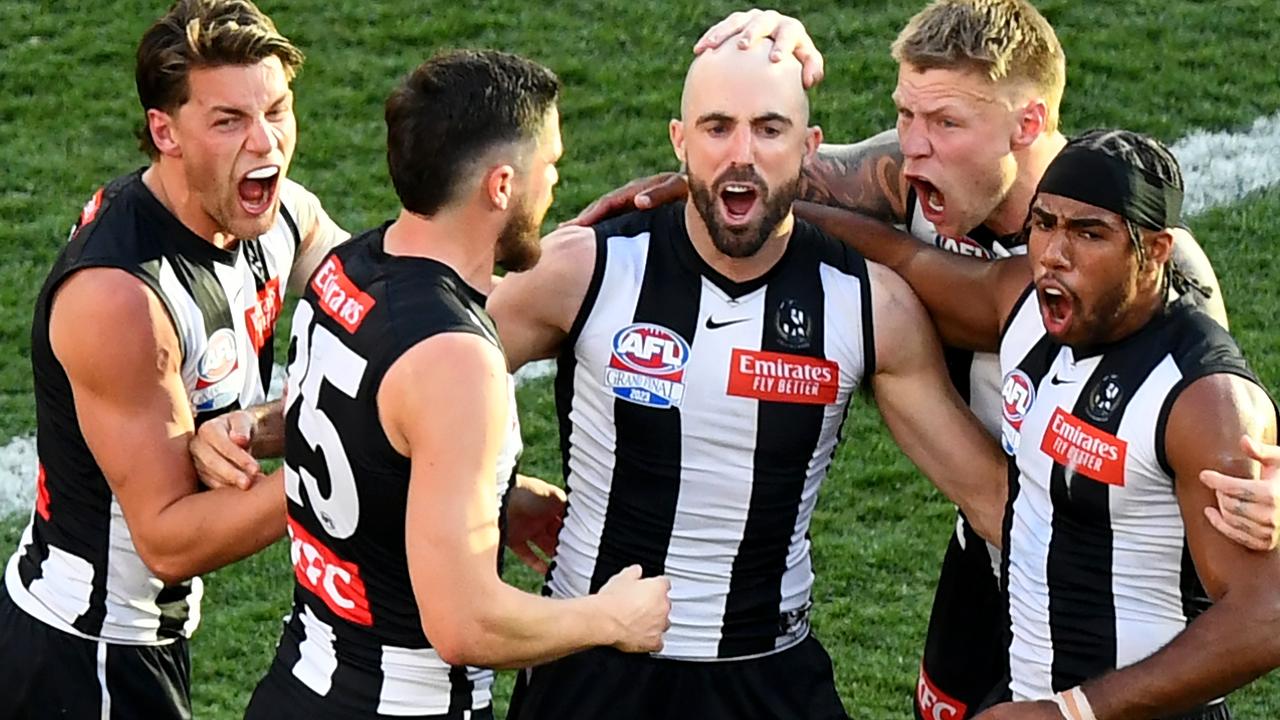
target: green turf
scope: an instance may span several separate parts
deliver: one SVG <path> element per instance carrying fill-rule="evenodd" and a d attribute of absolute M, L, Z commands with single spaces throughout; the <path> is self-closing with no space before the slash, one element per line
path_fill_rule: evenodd
<path fill-rule="evenodd" d="M 556 3 L 264 0 L 263 6 L 310 57 L 297 83 L 300 145 L 291 175 L 317 192 L 335 218 L 352 229 L 372 225 L 397 209 L 383 170 L 381 101 L 396 78 L 437 48 L 486 46 L 526 53 L 557 69 L 566 84 L 562 107 L 566 151 L 553 221 L 565 218 L 602 191 L 634 176 L 674 165 L 664 128 L 677 103 L 689 45 L 708 24 L 736 6 L 728 2 L 683 3 L 564 0 Z M 144 162 L 134 148 L 133 132 L 140 120 L 132 85 L 131 60 L 135 39 L 168 1 L 6 0 L 0 7 L 0 247 L 0 357 L 0 438 L 32 431 L 28 337 L 32 299 L 83 200 L 103 181 Z M 814 522 L 816 627 L 834 657 L 841 691 L 855 718 L 905 718 L 938 559 L 951 525 L 951 511 L 898 454 L 871 411 L 857 407 Z M 1194 128 L 1231 129 L 1280 108 L 1274 58 L 1275 28 L 1280 27 L 1280 5 L 1270 0 L 1132 0 L 1128 2 L 1045 0 L 1041 6 L 1060 32 L 1070 63 L 1063 123 L 1068 130 L 1117 124 L 1175 139 Z M 288 600 L 290 574 L 282 546 L 209 577 L 204 626 L 193 644 L 196 713 L 203 718 L 237 718 L 253 685 L 267 665 Z M 814 115 L 832 141 L 852 140 L 889 126 L 894 116 L 889 94 L 894 74 L 887 44 L 919 2 L 797 1 L 785 6 L 806 19 L 829 60 L 827 81 L 814 96 Z M 1272 389 L 1280 375 L 1270 324 L 1277 315 L 1276 273 L 1269 262 L 1280 193 L 1272 191 L 1195 219 L 1193 227 L 1219 268 L 1237 335 Z M 530 469 L 553 478 L 560 472 L 547 382 L 541 380 L 520 390 Z M 1236 695 L 1239 718 L 1280 717 L 1280 686 L 1270 679 Z M 16 541 L 16 520 L 0 521 L 0 540 L 7 549 Z M 528 587 L 537 579 L 525 572 L 512 574 Z M 501 712 L 510 676 L 498 688 Z"/>

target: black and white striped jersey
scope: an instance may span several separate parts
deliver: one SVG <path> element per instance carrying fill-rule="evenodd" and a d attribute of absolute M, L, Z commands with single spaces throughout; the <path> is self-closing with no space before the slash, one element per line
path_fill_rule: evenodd
<path fill-rule="evenodd" d="M 285 480 L 295 584 L 293 611 L 286 622 L 271 673 L 289 673 L 341 711 L 353 715 L 422 716 L 477 709 L 489 706 L 492 671 L 447 665 L 432 648 L 423 631 L 405 550 L 405 517 L 411 462 L 392 447 L 379 420 L 377 393 L 386 372 L 404 352 L 439 333 L 472 333 L 500 346 L 483 297 L 446 265 L 426 258 L 388 255 L 383 248 L 386 225 L 340 245 L 319 264 L 293 317 L 287 385 Z M 510 425 L 493 490 L 501 503 L 512 479 L 521 445 L 513 382 L 508 375 Z M 421 408 L 424 413 L 450 413 L 450 408 Z"/>
<path fill-rule="evenodd" d="M 808 530 L 820 484 L 831 462 L 850 395 L 874 370 L 871 293 L 866 264 L 860 256 L 807 224 L 798 222 L 783 257 L 765 276 L 743 284 L 727 280 L 699 257 L 685 230 L 683 205 L 677 204 L 612 220 L 595 228 L 597 251 L 590 287 L 558 361 L 556 397 L 569 502 L 546 592 L 561 598 L 595 593 L 616 571 L 640 563 L 646 576 L 664 574 L 670 579 L 672 608 L 661 657 L 707 660 L 764 655 L 790 646 L 806 637 L 813 577 Z"/>
<path fill-rule="evenodd" d="M 1005 372 L 1002 441 L 1014 454 L 1004 529 L 1004 560 L 1012 635 L 1009 653 L 1013 698 L 1042 699 L 1109 670 L 1133 664 L 1164 646 L 1209 605 L 1190 556 L 1165 445 L 1165 429 L 1170 409 L 1182 390 L 1195 380 L 1217 372 L 1235 374 L 1257 382 L 1230 334 L 1186 299 L 1175 300 L 1138 332 L 1117 342 L 1080 355 L 1046 335 L 1034 287 L 1029 287 L 1014 309 L 1003 334 L 1000 355 Z"/>
<path fill-rule="evenodd" d="M 84 268 L 109 267 L 126 270 L 144 282 L 161 300 L 175 328 L 182 350 L 181 375 L 197 423 L 217 414 L 264 401 L 272 364 L 272 336 L 300 240 L 292 215 L 305 190 L 287 180 L 281 192 L 281 210 L 274 226 L 263 236 L 223 250 L 195 235 L 164 207 L 143 183 L 139 170 L 100 188 L 85 206 L 38 297 L 31 333 L 39 460 L 36 509 L 6 570 L 6 585 L 16 604 L 32 616 L 69 633 L 120 643 L 155 644 L 190 635 L 199 622 L 200 578 L 166 587 L 138 557 L 122 512 L 80 432 L 70 384 L 49 343 L 48 324 L 53 295 L 67 277 Z"/>

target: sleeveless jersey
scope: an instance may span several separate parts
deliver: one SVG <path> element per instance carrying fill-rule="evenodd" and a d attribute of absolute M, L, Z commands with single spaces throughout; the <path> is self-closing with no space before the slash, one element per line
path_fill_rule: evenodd
<path fill-rule="evenodd" d="M 500 347 L 492 321 L 484 310 L 485 297 L 470 287 L 447 265 L 425 258 L 389 255 L 383 249 L 386 225 L 337 246 L 313 274 L 293 319 L 286 397 L 286 486 L 295 587 L 293 610 L 285 625 L 272 672 L 289 673 L 338 709 L 354 715 L 433 715 L 488 707 L 492 671 L 447 665 L 432 648 L 422 628 L 405 549 L 405 516 L 411 461 L 393 448 L 379 421 L 377 394 L 385 373 L 404 352 L 436 334 L 458 332 L 475 334 Z M 521 446 L 512 379 L 507 376 L 511 422 L 493 490 L 501 501 L 512 480 Z M 450 408 L 422 408 L 423 413 L 450 413 Z"/>
<path fill-rule="evenodd" d="M 1081 355 L 1046 334 L 1033 286 L 1015 307 L 1001 340 L 1000 357 L 1005 374 L 1002 443 L 1011 454 L 1009 504 L 1005 516 L 1005 568 L 1012 635 L 1009 654 L 1014 699 L 1042 699 L 1109 670 L 1133 664 L 1163 647 L 1209 605 L 1191 559 L 1165 446 L 1165 429 L 1171 407 L 1183 389 L 1205 375 L 1230 372 L 1258 383 L 1229 333 L 1184 298 L 1175 301 L 1132 336 Z"/>
<path fill-rule="evenodd" d="M 294 199 L 307 191 L 286 179 L 277 221 L 265 235 L 222 250 L 194 234 L 161 204 L 143 182 L 140 169 L 99 189 L 84 208 L 39 295 L 32 328 L 32 360 L 36 401 L 38 466 L 36 509 L 6 570 L 6 585 L 16 604 L 32 616 L 59 629 L 88 638 L 128 644 L 158 644 L 189 636 L 199 622 L 200 578 L 169 586 L 153 575 L 138 556 L 119 505 L 80 431 L 69 380 L 51 348 L 48 330 L 52 298 L 65 279 L 81 269 L 99 267 L 121 268 L 143 281 L 162 302 L 172 322 L 181 347 L 181 375 L 197 424 L 214 415 L 263 402 L 272 366 L 272 336 L 300 239 L 294 220 Z"/>
<path fill-rule="evenodd" d="M 864 259 L 806 223 L 798 222 L 782 259 L 762 277 L 742 284 L 726 279 L 699 257 L 686 233 L 682 203 L 622 217 L 596 227 L 596 258 L 589 289 L 557 363 L 556 398 L 569 502 L 546 592 L 561 598 L 594 593 L 621 568 L 640 563 L 646 576 L 664 574 L 671 580 L 671 623 L 660 657 L 707 660 L 760 656 L 790 647 L 808 635 L 812 570 L 808 530 L 819 488 L 831 462 L 851 393 L 874 372 L 871 291 Z"/>

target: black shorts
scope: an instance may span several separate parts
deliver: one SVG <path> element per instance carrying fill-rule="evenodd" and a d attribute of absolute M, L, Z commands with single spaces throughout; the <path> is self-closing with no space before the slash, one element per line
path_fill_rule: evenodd
<path fill-rule="evenodd" d="M 299 720 L 360 720 L 392 717 L 375 713 L 363 715 L 352 712 L 348 707 L 335 707 L 333 701 L 319 695 L 306 686 L 280 665 L 278 661 L 272 664 L 271 668 L 255 689 L 245 713 L 245 720 L 271 720 L 295 718 Z M 396 716 L 396 720 L 493 720 L 492 706 L 477 710 L 469 710 L 426 716 Z"/>
<path fill-rule="evenodd" d="M 835 688 L 830 657 L 812 635 L 794 647 L 767 656 L 741 660 L 702 662 L 661 659 L 641 654 L 628 654 L 608 648 L 594 648 L 520 673 L 507 720 L 654 720 L 840 720 L 848 718 Z"/>
<path fill-rule="evenodd" d="M 192 717 L 190 697 L 190 660 L 186 641 L 181 639 L 163 646 L 137 646 L 113 644 L 81 638 L 64 632 L 33 618 L 14 604 L 0 580 L 0 677 L 3 681 L 0 720 L 29 720 L 83 718 L 146 718 L 150 720 L 188 720 Z"/>
<path fill-rule="evenodd" d="M 914 708 L 916 720 L 966 720 L 974 716 L 982 702 L 1007 675 L 1008 629 L 1007 614 L 986 542 L 963 520 L 964 544 L 953 532 L 943 561 L 933 603 L 915 695 Z"/>

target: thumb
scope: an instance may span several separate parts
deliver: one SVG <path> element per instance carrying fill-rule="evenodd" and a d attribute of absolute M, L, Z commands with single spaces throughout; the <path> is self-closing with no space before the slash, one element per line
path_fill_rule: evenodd
<path fill-rule="evenodd" d="M 619 572 L 619 576 L 625 579 L 632 580 L 636 580 L 641 578 L 643 572 L 642 567 L 638 564 L 634 564 L 625 568 Z"/>
<path fill-rule="evenodd" d="M 242 412 L 235 412 L 228 415 L 229 435 L 232 441 L 243 447 L 247 447 L 252 438 L 254 424 L 252 418 L 248 413 Z"/>

